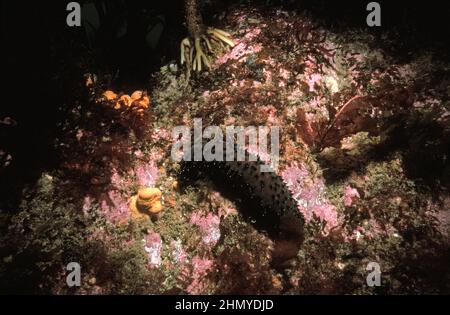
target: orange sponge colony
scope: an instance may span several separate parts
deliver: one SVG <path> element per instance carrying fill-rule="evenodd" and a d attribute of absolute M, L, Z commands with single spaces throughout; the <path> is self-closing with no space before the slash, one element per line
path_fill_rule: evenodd
<path fill-rule="evenodd" d="M 157 214 L 162 211 L 162 206 L 160 201 L 161 199 L 161 191 L 157 188 L 144 188 L 139 190 L 136 202 L 137 209 L 143 212 L 147 211 L 153 214 Z"/>
<path fill-rule="evenodd" d="M 130 207 L 131 213 L 133 218 L 140 219 L 147 217 L 157 218 L 163 208 L 161 203 L 161 199 L 162 193 L 158 188 L 143 188 L 138 191 L 138 194 L 131 199 Z"/>

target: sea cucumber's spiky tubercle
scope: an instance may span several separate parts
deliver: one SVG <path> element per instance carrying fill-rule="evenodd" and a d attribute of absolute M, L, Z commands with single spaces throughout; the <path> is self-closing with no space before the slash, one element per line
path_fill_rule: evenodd
<path fill-rule="evenodd" d="M 246 155 L 245 161 L 185 161 L 181 162 L 180 182 L 185 185 L 189 185 L 199 178 L 206 177 L 211 180 L 219 191 L 227 198 L 234 201 L 245 219 L 250 222 L 260 231 L 266 233 L 274 242 L 274 249 L 272 260 L 274 267 L 280 266 L 286 261 L 296 256 L 303 239 L 304 218 L 298 209 L 297 203 L 292 197 L 288 188 L 280 176 L 273 172 L 260 172 L 260 166 L 265 164 L 258 158 L 245 151 Z"/>

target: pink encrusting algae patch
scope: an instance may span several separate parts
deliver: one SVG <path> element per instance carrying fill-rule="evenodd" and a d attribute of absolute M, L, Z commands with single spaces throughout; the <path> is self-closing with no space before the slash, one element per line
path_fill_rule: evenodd
<path fill-rule="evenodd" d="M 306 82 L 309 88 L 310 93 L 311 92 L 315 92 L 316 90 L 316 85 L 319 85 L 322 80 L 322 75 L 317 73 L 313 73 L 307 76 L 307 80 Z"/>
<path fill-rule="evenodd" d="M 114 223 L 118 223 L 122 221 L 127 219 L 129 214 L 129 204 L 128 199 L 121 194 L 121 193 L 116 190 L 111 190 L 104 195 L 100 202 L 100 210 L 110 222 Z"/>
<path fill-rule="evenodd" d="M 358 193 L 357 189 L 350 187 L 352 186 L 347 186 L 345 187 L 344 196 L 344 205 L 347 206 L 351 206 L 353 202 L 354 199 L 360 198 L 359 191 Z"/>
<path fill-rule="evenodd" d="M 184 248 L 183 247 L 181 240 L 172 240 L 170 243 L 171 257 L 174 263 L 177 264 L 183 264 L 187 262 L 187 254 Z"/>
<path fill-rule="evenodd" d="M 326 223 L 323 233 L 327 234 L 334 228 L 340 226 L 340 220 L 335 206 L 329 203 L 329 202 L 324 196 L 324 192 L 325 186 L 322 178 L 313 178 L 307 169 L 302 165 L 293 164 L 282 171 L 281 176 L 287 185 L 298 205 L 299 211 L 301 211 L 305 218 L 306 222 L 310 222 L 315 216 Z"/>
<path fill-rule="evenodd" d="M 261 28 L 254 28 L 248 30 L 248 31 L 242 40 L 238 41 L 236 45 L 232 49 L 232 50 L 216 59 L 215 63 L 217 67 L 218 66 L 222 65 L 230 61 L 238 61 L 242 62 L 246 60 L 247 56 L 251 54 L 256 54 L 262 50 L 262 45 L 258 43 L 250 44 L 261 32 Z"/>
<path fill-rule="evenodd" d="M 208 282 L 204 279 L 207 274 L 212 268 L 214 265 L 214 261 L 206 258 L 202 258 L 198 256 L 193 256 L 191 265 L 192 267 L 191 278 L 192 280 L 188 286 L 186 290 L 188 293 L 194 295 L 201 294 L 204 292 Z"/>
<path fill-rule="evenodd" d="M 148 266 L 149 268 L 158 267 L 160 266 L 162 261 L 161 257 L 162 245 L 162 241 L 161 236 L 157 233 L 156 233 L 152 231 L 144 237 L 144 249 L 148 255 Z"/>
<path fill-rule="evenodd" d="M 210 212 L 205 215 L 203 211 L 198 211 L 191 214 L 190 223 L 196 225 L 200 230 L 202 234 L 202 240 L 205 245 L 210 246 L 214 246 L 219 240 L 221 235 L 219 226 L 220 224 L 220 218 Z"/>
<path fill-rule="evenodd" d="M 397 229 L 390 224 L 383 224 L 383 227 L 376 219 L 372 218 L 367 220 L 364 226 L 357 226 L 351 233 L 343 235 L 346 242 L 354 241 L 358 242 L 364 240 L 368 240 L 379 237 L 384 237 L 397 236 L 398 238 L 398 233 Z"/>
<path fill-rule="evenodd" d="M 138 184 L 141 186 L 147 187 L 154 186 L 158 177 L 158 170 L 155 160 L 150 160 L 152 161 L 142 163 L 136 167 L 135 172 L 137 179 Z"/>

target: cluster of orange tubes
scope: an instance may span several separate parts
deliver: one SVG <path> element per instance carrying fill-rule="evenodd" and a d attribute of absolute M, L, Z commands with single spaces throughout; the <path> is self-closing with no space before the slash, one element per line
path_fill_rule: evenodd
<path fill-rule="evenodd" d="M 142 91 L 136 91 L 131 94 L 131 96 L 126 94 L 120 96 L 111 90 L 108 90 L 103 93 L 103 99 L 113 104 L 113 108 L 124 113 L 132 113 L 142 117 L 144 116 L 145 112 L 150 106 L 150 100 L 146 93 Z"/>

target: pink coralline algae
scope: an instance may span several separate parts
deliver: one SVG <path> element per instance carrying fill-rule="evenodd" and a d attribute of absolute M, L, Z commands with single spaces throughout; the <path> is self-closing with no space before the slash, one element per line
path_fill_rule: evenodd
<path fill-rule="evenodd" d="M 127 219 L 129 214 L 128 209 L 129 209 L 128 200 L 126 197 L 122 196 L 119 192 L 115 190 L 111 190 L 103 197 L 100 203 L 100 210 L 110 222 L 117 223 Z"/>
<path fill-rule="evenodd" d="M 135 182 L 132 175 L 134 175 L 138 185 L 146 187 L 150 187 L 154 186 L 158 177 L 158 168 L 156 162 L 161 157 L 156 153 L 152 153 L 149 158 L 148 156 L 144 158 L 144 154 L 139 150 L 135 152 L 135 156 L 139 159 L 143 159 L 137 161 L 137 164 L 134 170 L 129 170 L 126 174 L 122 175 L 115 169 L 112 170 L 112 174 L 110 179 L 111 183 L 115 189 L 122 190 L 129 190 Z"/>
<path fill-rule="evenodd" d="M 224 64 L 231 60 L 245 61 L 247 55 L 256 53 L 261 52 L 262 48 L 261 44 L 250 45 L 249 43 L 254 39 L 260 34 L 261 30 L 260 28 L 256 28 L 249 30 L 242 41 L 238 42 L 236 46 L 229 52 L 223 55 L 216 60 L 216 65 L 219 66 Z"/>
<path fill-rule="evenodd" d="M 287 70 L 283 68 L 280 68 L 279 73 L 281 78 L 283 78 L 285 80 L 289 80 L 290 76 L 290 72 Z"/>
<path fill-rule="evenodd" d="M 346 52 L 345 59 L 349 62 L 356 64 L 362 64 L 366 61 L 366 57 L 364 55 L 357 53 Z"/>
<path fill-rule="evenodd" d="M 225 54 L 217 59 L 216 62 L 217 65 L 221 65 L 226 63 L 230 60 L 237 60 L 244 56 L 246 53 L 247 46 L 246 44 L 241 42 L 232 49 L 229 53 Z"/>
<path fill-rule="evenodd" d="M 150 232 L 144 239 L 144 248 L 145 250 L 148 254 L 148 265 L 150 268 L 155 267 L 159 267 L 161 264 L 162 258 L 161 260 L 162 240 L 159 234 L 154 232 Z"/>
<path fill-rule="evenodd" d="M 289 71 L 283 68 L 280 68 L 279 70 L 279 74 L 280 80 L 278 85 L 281 89 L 282 88 L 286 87 L 286 82 L 290 79 L 290 75 L 291 76 Z"/>
<path fill-rule="evenodd" d="M 315 216 L 326 223 L 323 233 L 328 234 L 332 228 L 337 227 L 340 223 L 336 209 L 336 207 L 330 204 L 323 195 L 325 186 L 322 178 L 312 178 L 307 169 L 302 165 L 300 166 L 294 165 L 285 169 L 281 174 L 282 177 L 291 192 L 293 197 L 297 202 L 299 209 L 305 217 L 306 222 L 310 222 Z"/>
<path fill-rule="evenodd" d="M 212 213 L 208 213 L 207 216 L 203 215 L 201 211 L 193 212 L 190 219 L 191 224 L 198 226 L 202 234 L 202 240 L 205 245 L 210 246 L 214 246 L 221 237 L 219 225 L 220 225 L 220 218 Z"/>
<path fill-rule="evenodd" d="M 357 190 L 358 189 L 353 188 L 350 186 L 346 186 L 344 194 L 344 205 L 347 206 L 351 206 L 354 198 L 360 198 L 360 196 Z"/>
<path fill-rule="evenodd" d="M 315 73 L 314 73 L 307 76 L 307 82 L 309 89 L 310 92 L 315 92 L 316 84 L 318 84 L 320 83 L 322 79 L 322 75 Z"/>
<path fill-rule="evenodd" d="M 170 131 L 166 129 L 162 128 L 157 128 L 152 132 L 151 137 L 152 141 L 155 143 L 168 142 L 170 145 L 170 143 L 172 140 L 172 136 Z"/>
<path fill-rule="evenodd" d="M 259 27 L 248 30 L 247 34 L 245 35 L 245 39 L 249 41 L 250 41 L 256 38 L 260 35 L 261 31 L 261 28 L 257 28 Z"/>
<path fill-rule="evenodd" d="M 170 242 L 171 256 L 172 260 L 177 264 L 182 264 L 186 262 L 187 260 L 187 254 L 185 250 L 183 248 L 181 240 L 173 240 Z"/>
<path fill-rule="evenodd" d="M 145 158 L 144 157 L 145 155 L 144 154 L 141 150 L 137 150 L 134 152 L 134 156 L 139 159 Z"/>
<path fill-rule="evenodd" d="M 125 177 L 120 175 L 116 168 L 113 168 L 112 170 L 112 174 L 110 178 L 110 181 L 114 188 L 119 189 L 126 189 L 127 184 L 129 184 L 126 179 Z"/>
<path fill-rule="evenodd" d="M 263 113 L 267 114 L 267 122 L 272 125 L 280 124 L 277 116 L 277 110 L 274 106 L 268 105 L 270 106 L 261 106 L 258 110 Z"/>
<path fill-rule="evenodd" d="M 350 235 L 345 235 L 345 239 L 348 243 L 348 241 L 358 241 L 366 239 L 372 239 L 377 237 L 394 236 L 398 236 L 397 231 L 392 225 L 388 225 L 384 224 L 383 227 L 373 217 L 366 222 L 365 227 L 361 226 L 356 227 Z"/>
<path fill-rule="evenodd" d="M 198 256 L 194 256 L 192 260 L 192 270 L 191 277 L 192 281 L 186 289 L 189 294 L 195 295 L 202 294 L 205 289 L 207 284 L 204 278 L 207 274 L 212 268 L 214 264 L 213 261 L 206 258 L 201 258 Z"/>
<path fill-rule="evenodd" d="M 150 187 L 150 186 L 154 186 L 158 177 L 158 170 L 155 160 L 150 160 L 152 161 L 142 163 L 136 168 L 135 172 L 137 179 L 138 184 L 141 186 Z"/>
<path fill-rule="evenodd" d="M 99 200 L 100 206 L 100 212 L 109 222 L 114 223 L 119 223 L 124 221 L 128 219 L 129 214 L 128 203 L 128 199 L 122 195 L 116 190 L 112 190 L 100 196 Z M 83 200 L 82 210 L 86 214 L 94 205 L 96 200 L 90 196 L 86 196 Z"/>
<path fill-rule="evenodd" d="M 306 67 L 305 70 L 306 73 L 310 73 L 314 72 L 315 69 L 317 69 L 317 61 L 315 57 L 311 55 L 307 55 L 304 62 Z"/>

